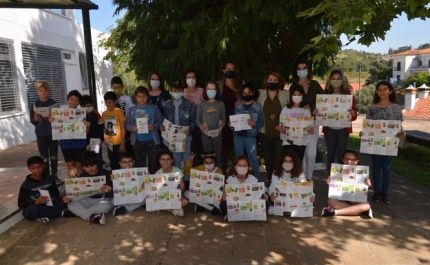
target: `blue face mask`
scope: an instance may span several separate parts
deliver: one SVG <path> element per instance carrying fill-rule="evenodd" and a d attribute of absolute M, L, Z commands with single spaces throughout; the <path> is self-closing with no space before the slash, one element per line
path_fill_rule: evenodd
<path fill-rule="evenodd" d="M 215 98 L 217 92 L 215 91 L 217 90 L 207 90 L 206 93 L 209 99 L 211 99 Z"/>
<path fill-rule="evenodd" d="M 308 70 L 306 69 L 302 70 L 298 70 L 297 73 L 298 77 L 303 78 L 307 77 L 308 75 Z"/>
<path fill-rule="evenodd" d="M 150 84 L 152 88 L 158 88 L 160 85 L 160 81 L 158 80 L 150 80 Z"/>
<path fill-rule="evenodd" d="M 174 99 L 178 99 L 182 98 L 183 93 L 181 92 L 172 92 L 172 96 Z"/>

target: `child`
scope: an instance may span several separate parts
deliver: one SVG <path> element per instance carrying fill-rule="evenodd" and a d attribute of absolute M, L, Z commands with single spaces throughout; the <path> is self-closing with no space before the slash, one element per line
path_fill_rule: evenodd
<path fill-rule="evenodd" d="M 280 116 L 283 117 L 299 118 L 306 117 L 312 117 L 310 110 L 303 107 L 308 104 L 303 99 L 305 94 L 304 90 L 302 86 L 297 84 L 293 84 L 290 88 L 290 97 L 289 102 L 282 110 Z M 306 145 L 295 145 L 294 142 L 286 141 L 284 139 L 283 144 L 282 142 L 284 151 L 289 149 L 295 151 L 301 161 L 302 161 L 305 153 Z M 286 133 L 287 128 L 278 125 L 274 128 L 281 133 Z M 314 129 L 310 128 L 308 131 L 309 134 L 314 134 Z"/>
<path fill-rule="evenodd" d="M 203 164 L 195 167 L 193 169 L 206 172 L 213 173 L 223 174 L 222 169 L 216 166 L 216 158 L 215 160 L 216 154 L 212 151 L 207 151 L 209 152 L 204 152 L 201 156 L 203 160 Z M 195 203 L 195 212 L 202 212 L 206 209 L 210 210 L 213 215 L 217 215 L 221 214 L 218 208 L 208 204 L 204 203 Z M 195 155 L 196 154 L 192 153 L 191 154 L 184 166 L 184 171 L 186 175 L 190 175 L 190 171 L 192 166 Z M 188 190 L 189 184 L 189 180 L 187 186 L 187 181 L 185 181 L 185 185 Z"/>
<path fill-rule="evenodd" d="M 31 173 L 26 178 L 20 188 L 18 199 L 18 207 L 23 210 L 22 215 L 28 220 L 37 220 L 45 224 L 49 223 L 50 219 L 56 218 L 61 216 L 63 210 L 67 208 L 67 204 L 69 200 L 67 197 L 60 197 L 60 195 L 54 178 L 44 172 L 45 165 L 44 158 L 37 156 L 32 156 L 27 161 L 28 168 Z M 51 196 L 41 196 L 39 190 L 47 190 Z M 54 206 L 48 206 L 45 204 L 51 201 Z"/>
<path fill-rule="evenodd" d="M 284 181 L 291 182 L 307 182 L 306 178 L 303 172 L 302 164 L 297 155 L 293 150 L 286 150 L 283 155 L 278 158 L 274 165 L 273 176 L 272 174 L 271 182 L 269 188 L 269 193 L 272 204 L 276 199 L 275 192 L 275 188 L 276 182 Z M 270 206 L 268 210 L 268 215 L 274 215 L 274 207 Z M 315 197 L 315 193 L 310 199 L 313 204 Z"/>
<path fill-rule="evenodd" d="M 184 211 L 183 209 L 188 203 L 187 197 L 188 191 L 185 191 L 185 188 L 183 174 L 181 170 L 179 168 L 172 166 L 174 159 L 172 152 L 168 150 L 164 149 L 164 150 L 159 151 L 157 155 L 157 160 L 159 163 L 161 167 L 156 173 L 157 174 L 170 173 L 175 173 L 179 172 L 181 176 L 180 180 L 181 190 L 183 194 L 182 198 L 181 199 L 181 209 L 177 210 L 179 209 L 167 210 L 167 211 L 171 212 L 176 216 L 183 217 L 184 215 Z"/>
<path fill-rule="evenodd" d="M 101 119 L 101 116 L 98 111 L 94 109 L 93 100 L 90 95 L 83 95 L 81 98 L 80 107 L 86 109 L 86 120 L 84 123 L 86 127 L 89 127 L 89 130 L 87 134 L 86 143 L 86 149 L 91 151 L 91 147 L 89 146 L 91 138 L 96 138 L 100 139 L 101 143 L 103 142 L 104 138 L 103 127 L 103 123 Z M 100 169 L 103 165 L 102 156 L 102 152 L 101 147 L 98 153 L 98 165 Z M 103 144 L 100 144 L 100 148 L 101 146 Z"/>
<path fill-rule="evenodd" d="M 102 185 L 101 189 L 103 193 L 95 195 L 88 198 L 84 198 L 77 201 L 73 201 L 68 204 L 68 209 L 74 214 L 82 218 L 83 220 L 90 221 L 91 224 L 95 223 L 103 225 L 105 224 L 105 213 L 109 212 L 113 207 L 113 196 L 112 189 L 111 172 L 104 169 L 99 169 L 97 165 L 98 160 L 96 152 L 90 151 L 85 151 L 82 155 L 82 160 L 84 167 L 85 172 L 84 172 L 79 176 L 82 177 L 105 176 L 106 184 Z"/>
<path fill-rule="evenodd" d="M 367 202 L 353 202 L 343 201 L 331 198 L 328 198 L 328 206 L 323 208 L 321 216 L 332 216 L 336 215 L 341 216 L 351 216 L 358 215 L 363 212 L 367 212 L 368 216 L 373 219 L 373 216 L 370 204 Z M 357 152 L 353 150 L 347 150 L 343 153 L 342 160 L 341 158 L 343 164 L 352 165 L 357 165 L 359 161 Z M 371 186 L 371 182 L 368 177 L 365 181 L 366 186 Z M 329 184 L 332 178 L 328 177 L 325 183 Z"/>
<path fill-rule="evenodd" d="M 252 166 L 256 178 L 261 181 L 258 159 L 257 158 L 257 144 L 256 139 L 258 131 L 264 124 L 263 110 L 261 105 L 254 100 L 258 97 L 258 92 L 253 86 L 249 84 L 244 84 L 239 90 L 239 94 L 242 100 L 240 104 L 235 107 L 233 114 L 249 114 L 250 118 L 248 121 L 248 125 L 252 127 L 251 129 L 239 131 L 234 131 L 234 147 L 236 156 L 240 156 L 244 155 L 244 148 L 245 148 Z"/>
<path fill-rule="evenodd" d="M 193 105 L 190 101 L 186 100 L 183 96 L 183 84 L 179 81 L 175 81 L 171 83 L 171 88 L 173 99 L 167 103 L 166 103 L 164 111 L 164 118 L 176 125 L 185 126 L 189 126 L 188 130 L 184 133 L 188 136 L 186 136 L 185 147 L 185 152 L 174 152 L 173 155 L 174 155 L 175 167 L 182 168 L 182 162 L 185 164 L 187 160 L 190 155 L 191 145 L 192 138 L 191 133 L 196 126 L 196 113 Z M 163 125 L 161 125 L 159 130 L 164 131 L 165 129 Z M 185 180 L 189 180 L 189 178 Z"/>
<path fill-rule="evenodd" d="M 230 175 L 225 182 L 228 184 L 240 184 L 244 183 L 249 184 L 257 183 L 258 179 L 253 175 L 253 170 L 248 159 L 243 156 L 239 156 L 234 159 L 233 163 L 233 167 L 231 167 L 228 173 Z M 223 215 L 225 213 L 224 220 L 227 220 L 227 202 L 226 204 L 227 195 L 224 190 L 223 198 L 222 196 L 222 201 L 220 204 L 220 209 Z M 268 195 L 264 193 L 264 198 L 267 202 L 268 199 Z"/>
<path fill-rule="evenodd" d="M 125 120 L 124 115 L 120 109 L 115 107 L 117 100 L 117 96 L 114 92 L 110 91 L 105 93 L 104 98 L 107 110 L 103 112 L 102 116 L 102 120 L 105 125 L 104 130 L 104 139 L 109 141 L 113 146 L 112 150 L 108 149 L 108 155 L 111 169 L 115 170 L 120 168 L 118 161 L 120 152 L 125 152 Z"/>
<path fill-rule="evenodd" d="M 60 181 L 57 175 L 58 171 L 57 169 L 58 165 L 58 140 L 52 140 L 52 134 L 51 125 L 47 117 L 42 117 L 42 115 L 35 113 L 34 108 L 43 107 L 48 107 L 58 104 L 55 100 L 49 98 L 50 86 L 49 82 L 41 80 L 35 83 L 36 91 L 39 97 L 30 107 L 30 121 L 35 127 L 35 131 L 37 139 L 37 144 L 40 156 L 43 158 L 45 165 L 45 172 L 47 175 L 51 175 L 58 181 Z"/>
<path fill-rule="evenodd" d="M 130 109 L 127 113 L 126 123 L 127 130 L 131 132 L 130 137 L 131 144 L 133 145 L 134 153 L 136 157 L 136 167 L 146 167 L 146 159 L 148 155 L 148 170 L 152 175 L 156 170 L 156 155 L 159 150 L 160 140 L 158 132 L 159 128 L 163 121 L 160 112 L 156 106 L 148 103 L 149 95 L 149 91 L 143 86 L 136 87 L 135 94 L 137 104 Z M 142 118 L 147 116 L 148 133 L 138 133 L 138 130 L 136 118 Z"/>
<path fill-rule="evenodd" d="M 141 203 L 136 203 L 124 205 L 115 206 L 113 210 L 113 216 L 116 216 L 121 214 L 125 214 L 127 211 L 130 212 L 136 209 L 141 206 L 145 205 L 145 200 Z M 119 163 L 121 167 L 121 169 L 133 168 L 135 164 L 135 160 L 133 154 L 132 154 L 128 152 L 125 152 L 120 154 L 120 159 Z M 142 187 L 144 190 L 144 183 L 142 183 Z"/>
<path fill-rule="evenodd" d="M 226 119 L 226 115 L 224 103 L 220 99 L 220 92 L 217 83 L 213 81 L 207 81 L 205 85 L 205 90 L 203 94 L 204 101 L 197 105 L 197 116 L 196 123 L 199 127 L 201 131 L 205 131 L 217 129 L 221 128 L 225 125 Z M 222 147 L 222 135 L 220 130 L 220 134 L 216 137 L 211 137 L 202 132 L 201 138 L 203 147 L 203 151 L 206 152 L 211 150 L 215 151 L 217 160 L 217 165 L 222 168 L 222 161 L 221 157 Z"/>

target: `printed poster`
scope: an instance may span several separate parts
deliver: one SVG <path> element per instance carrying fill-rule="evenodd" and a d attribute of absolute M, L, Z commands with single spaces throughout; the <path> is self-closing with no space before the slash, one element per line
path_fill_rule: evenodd
<path fill-rule="evenodd" d="M 367 202 L 368 191 L 368 187 L 365 183 L 365 179 L 369 177 L 369 166 L 353 165 L 345 165 L 332 163 L 331 166 L 330 175 L 331 181 L 329 185 L 328 197 L 333 199 L 349 201 L 356 202 Z"/>
<path fill-rule="evenodd" d="M 113 190 L 114 200 L 114 205 L 121 205 L 128 204 L 139 203 L 143 202 L 145 198 L 144 181 L 144 177 L 149 174 L 147 167 L 143 167 L 139 168 L 134 168 L 115 170 L 112 171 Z"/>
<path fill-rule="evenodd" d="M 58 108 L 51 108 L 51 115 L 54 119 L 51 124 L 52 134 L 53 140 L 74 139 L 86 139 L 86 127 L 84 123 L 86 116 L 86 109 Z"/>
<path fill-rule="evenodd" d="M 276 199 L 274 202 L 274 214 L 279 216 L 283 216 L 285 212 L 291 213 L 291 217 L 313 217 L 313 204 L 310 200 L 313 196 L 313 181 L 301 182 L 294 182 L 280 181 L 273 177 L 271 181 L 275 181 L 275 193 Z"/>
<path fill-rule="evenodd" d="M 148 125 L 148 118 L 146 117 L 142 117 L 144 118 L 136 118 L 136 124 L 138 131 L 137 133 L 140 134 L 145 134 L 149 132 Z"/>
<path fill-rule="evenodd" d="M 78 200 L 102 193 L 101 187 L 106 183 L 105 176 L 95 176 L 93 177 L 67 178 L 65 180 L 66 196 L 72 199 L 72 201 Z"/>
<path fill-rule="evenodd" d="M 182 198 L 181 193 L 180 182 L 181 176 L 179 172 L 178 173 L 158 174 L 150 175 L 146 175 L 144 179 L 145 186 L 146 200 L 146 210 L 150 212 L 152 211 L 172 209 L 181 209 L 181 202 Z"/>
<path fill-rule="evenodd" d="M 351 118 L 350 111 L 352 108 L 352 101 L 353 97 L 352 95 L 334 94 L 327 95 L 325 94 L 317 94 L 316 105 L 317 110 L 318 108 L 318 113 L 316 116 L 316 124 L 321 126 L 344 127 L 351 127 Z"/>
<path fill-rule="evenodd" d="M 266 202 L 263 197 L 265 190 L 263 181 L 258 183 L 250 184 L 226 184 L 225 188 L 227 196 L 227 205 L 228 221 L 254 221 L 252 220 L 265 221 L 266 219 Z"/>
<path fill-rule="evenodd" d="M 115 116 L 107 116 L 105 117 L 105 121 L 106 135 L 109 136 L 116 136 L 117 134 L 117 117 Z"/>
<path fill-rule="evenodd" d="M 195 203 L 202 203 L 211 204 L 218 208 L 222 198 L 224 188 L 225 176 L 221 174 L 195 170 L 196 169 L 191 169 L 190 176 L 189 201 Z"/>
<path fill-rule="evenodd" d="M 183 126 L 175 125 L 171 122 L 164 118 L 163 125 L 165 128 L 165 130 L 161 132 L 162 137 L 163 139 L 163 143 L 168 147 L 170 151 L 175 152 L 185 152 L 186 150 L 186 139 L 187 135 L 184 133 L 188 130 L 189 126 Z"/>
<path fill-rule="evenodd" d="M 101 140 L 100 138 L 90 138 L 89 144 L 90 146 L 90 150 L 96 152 L 94 153 L 99 153 L 101 148 L 100 144 Z"/>
<path fill-rule="evenodd" d="M 290 117 L 282 116 L 284 117 L 280 117 L 280 126 L 285 127 L 286 129 L 286 133 L 281 133 L 280 136 L 281 140 L 283 140 L 291 142 L 295 145 L 306 145 L 310 140 L 308 130 L 313 128 L 314 121 L 313 116 L 309 117 L 294 118 Z M 318 133 L 317 131 L 313 133 Z"/>
<path fill-rule="evenodd" d="M 58 103 L 56 103 L 50 106 L 46 107 L 36 107 L 35 101 L 33 104 L 33 110 L 36 114 L 40 115 L 44 118 L 48 118 L 49 117 L 51 112 L 51 108 L 56 108 L 58 107 Z"/>
<path fill-rule="evenodd" d="M 360 152 L 365 153 L 381 155 L 397 156 L 400 140 L 396 135 L 401 132 L 401 121 L 395 120 L 372 120 L 364 119 L 362 128 L 363 136 L 361 137 Z"/>
<path fill-rule="evenodd" d="M 230 126 L 234 128 L 234 131 L 238 131 L 247 130 L 252 128 L 248 123 L 249 118 L 250 120 L 250 115 L 248 114 L 239 114 L 237 115 L 231 115 L 229 116 L 230 120 Z"/>

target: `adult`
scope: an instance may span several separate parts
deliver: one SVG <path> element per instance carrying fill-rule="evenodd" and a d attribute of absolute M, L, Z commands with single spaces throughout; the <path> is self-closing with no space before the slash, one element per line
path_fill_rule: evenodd
<path fill-rule="evenodd" d="M 229 122 L 229 116 L 233 114 L 236 104 L 237 106 L 240 102 L 238 92 L 239 88 L 243 85 L 243 81 L 238 75 L 235 63 L 231 61 L 226 61 L 223 65 L 223 69 L 222 69 L 224 76 L 222 80 L 217 81 L 218 86 L 220 90 L 221 96 L 220 100 L 224 102 L 227 119 L 227 122 Z M 223 172 L 226 172 L 228 167 L 229 150 L 234 148 L 233 132 L 228 126 L 224 126 L 222 132 L 222 166 Z"/>
<path fill-rule="evenodd" d="M 292 79 L 293 83 L 297 83 L 303 87 L 305 92 L 304 98 L 308 104 L 312 114 L 316 106 L 316 98 L 317 94 L 323 94 L 324 91 L 318 82 L 314 80 L 312 80 L 313 76 L 311 66 L 308 61 L 302 60 L 298 60 L 294 65 L 292 72 Z M 315 167 L 315 163 L 317 144 L 319 133 L 319 126 L 314 124 L 314 134 L 309 136 L 311 141 L 307 144 L 303 161 L 303 167 L 307 180 L 312 180 L 313 172 Z"/>
<path fill-rule="evenodd" d="M 279 73 L 271 71 L 268 72 L 263 80 L 263 88 L 258 91 L 260 95 L 257 100 L 258 103 L 263 106 L 264 126 L 258 130 L 258 137 L 263 153 L 266 170 L 268 178 L 271 179 L 274 163 L 280 153 L 282 142 L 280 138 L 280 133 L 274 128 L 279 125 L 279 120 L 280 114 L 284 106 L 286 106 L 289 102 L 289 91 L 284 90 L 285 80 Z"/>

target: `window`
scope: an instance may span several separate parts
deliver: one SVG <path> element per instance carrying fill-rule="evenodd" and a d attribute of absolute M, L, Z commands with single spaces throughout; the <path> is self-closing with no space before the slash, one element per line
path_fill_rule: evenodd
<path fill-rule="evenodd" d="M 419 66 L 422 66 L 422 60 L 419 61 Z"/>
<path fill-rule="evenodd" d="M 49 10 L 60 15 L 65 16 L 66 16 L 66 14 L 65 9 L 51 9 Z"/>
<path fill-rule="evenodd" d="M 81 53 L 79 53 L 79 64 L 80 70 L 81 84 L 82 90 L 87 89 L 89 89 L 88 80 L 88 76 L 86 58 L 85 54 Z"/>
<path fill-rule="evenodd" d="M 397 62 L 397 69 L 395 70 L 400 71 L 401 71 L 401 62 Z"/>
<path fill-rule="evenodd" d="M 17 79 L 17 75 L 13 45 L 13 41 L 0 38 L 0 114 L 4 114 L 16 111 L 21 111 L 20 97 L 20 93 L 18 84 Z"/>
<path fill-rule="evenodd" d="M 53 47 L 32 44 L 26 43 L 22 43 L 22 48 L 25 82 L 27 90 L 27 96 L 29 105 L 37 99 L 38 99 L 35 89 L 35 82 L 39 80 L 45 80 L 50 82 L 50 92 L 49 96 L 60 104 L 66 102 L 66 91 L 67 93 L 65 78 L 64 65 L 62 61 L 62 54 L 61 50 Z"/>
<path fill-rule="evenodd" d="M 396 77 L 398 83 L 400 80 L 400 75 L 398 75 Z"/>

